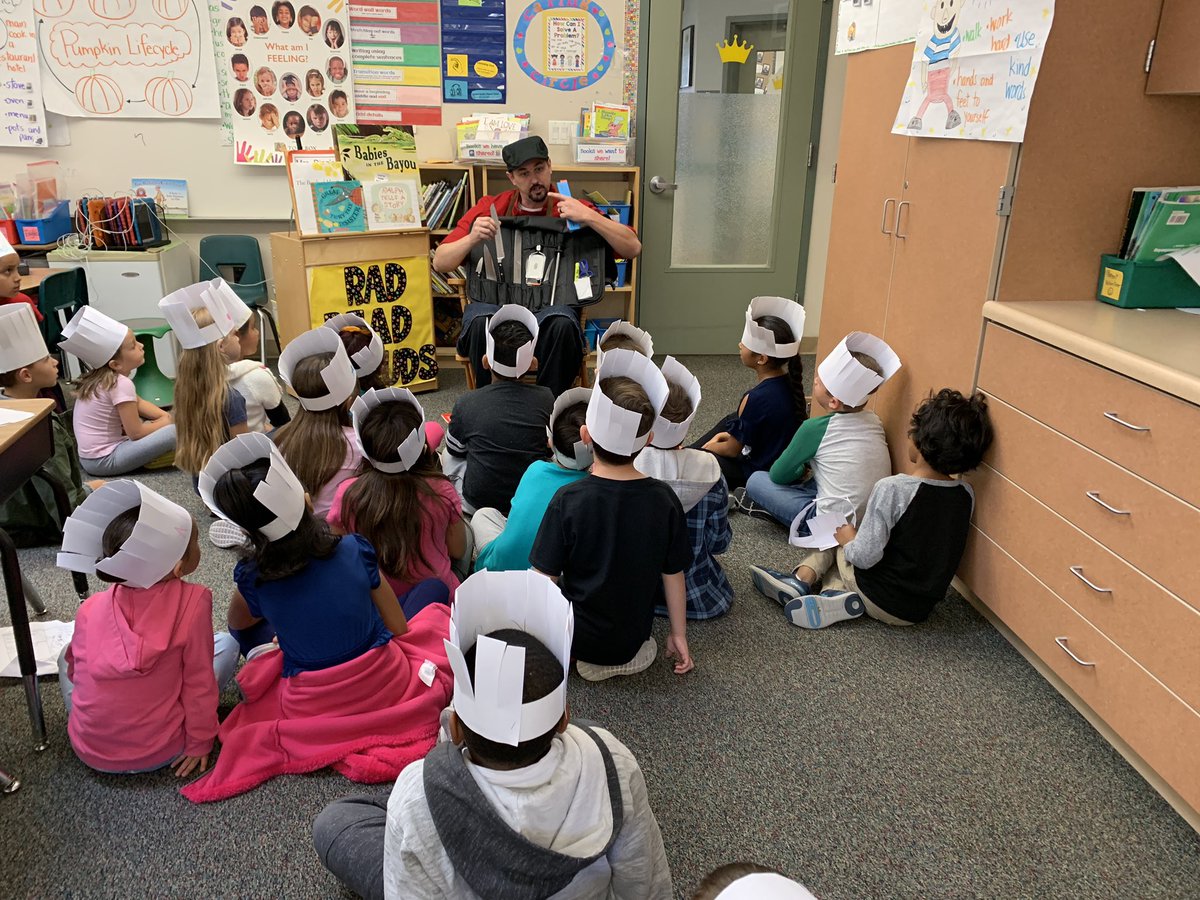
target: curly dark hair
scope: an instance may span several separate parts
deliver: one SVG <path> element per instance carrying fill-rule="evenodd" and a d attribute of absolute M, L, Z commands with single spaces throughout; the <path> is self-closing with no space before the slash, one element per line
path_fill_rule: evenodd
<path fill-rule="evenodd" d="M 937 472 L 952 475 L 968 472 L 978 467 L 993 440 L 993 431 L 988 412 L 987 399 L 980 392 L 967 397 L 955 389 L 944 388 L 924 400 L 912 415 L 908 434 L 926 462 Z"/>

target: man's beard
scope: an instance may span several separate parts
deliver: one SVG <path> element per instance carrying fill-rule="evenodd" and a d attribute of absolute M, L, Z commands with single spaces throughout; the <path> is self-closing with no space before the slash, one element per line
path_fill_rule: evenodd
<path fill-rule="evenodd" d="M 529 188 L 528 197 L 532 205 L 541 205 L 546 201 L 549 188 L 540 184 L 534 184 Z"/>

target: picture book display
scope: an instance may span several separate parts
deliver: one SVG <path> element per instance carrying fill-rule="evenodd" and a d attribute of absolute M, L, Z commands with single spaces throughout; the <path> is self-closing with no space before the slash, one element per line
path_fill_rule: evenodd
<path fill-rule="evenodd" d="M 287 168 L 297 231 L 302 235 L 320 235 L 313 199 L 312 184 L 319 182 L 330 182 L 342 178 L 342 169 L 336 150 L 330 148 L 318 150 L 292 150 L 287 153 Z"/>
<path fill-rule="evenodd" d="M 345 124 L 334 127 L 336 143 L 346 177 L 357 179 L 365 183 L 383 179 L 417 178 L 419 174 L 416 143 L 412 126 Z"/>
<path fill-rule="evenodd" d="M 357 181 L 335 181 L 333 182 L 317 182 L 312 185 L 313 203 L 319 234 L 336 234 L 366 232 L 367 226 L 362 184 Z"/>
<path fill-rule="evenodd" d="M 421 227 L 421 213 L 419 204 L 421 192 L 419 182 L 414 178 L 408 179 L 377 181 L 362 184 L 363 198 L 366 211 L 367 227 L 369 231 L 417 228 Z"/>
<path fill-rule="evenodd" d="M 186 218 L 188 214 L 188 193 L 186 180 L 176 179 L 133 178 L 130 182 L 134 198 L 147 198 L 153 200 L 163 211 L 166 217 Z"/>
<path fill-rule="evenodd" d="M 592 138 L 629 140 L 630 134 L 630 126 L 631 110 L 628 105 L 595 103 L 592 107 L 590 114 L 587 118 L 589 130 L 588 134 Z"/>

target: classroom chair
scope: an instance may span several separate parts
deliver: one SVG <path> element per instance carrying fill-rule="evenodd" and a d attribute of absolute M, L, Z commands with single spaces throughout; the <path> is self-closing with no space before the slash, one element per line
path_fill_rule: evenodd
<path fill-rule="evenodd" d="M 139 397 L 165 409 L 173 405 L 174 379 L 163 371 L 164 367 L 159 360 L 159 349 L 164 346 L 170 351 L 174 345 L 161 343 L 171 330 L 169 324 L 164 320 L 146 318 L 142 319 L 130 320 L 127 323 L 142 345 L 145 352 L 145 360 L 134 373 L 133 380 Z M 173 337 L 166 340 L 173 341 Z"/>
<path fill-rule="evenodd" d="M 200 241 L 200 279 L 207 280 L 218 277 L 224 278 L 243 301 L 257 314 L 260 334 L 260 359 L 266 363 L 266 331 L 264 324 L 269 324 L 277 349 L 282 347 L 275 321 L 268 308 L 268 288 L 259 243 L 251 235 L 209 235 Z"/>
<path fill-rule="evenodd" d="M 37 301 L 39 310 L 43 317 L 41 328 L 48 350 L 58 354 L 62 363 L 63 378 L 76 379 L 81 371 L 80 363 L 76 358 L 57 348 L 63 329 L 80 307 L 88 305 L 88 292 L 85 271 L 81 268 L 70 268 L 47 276 L 40 285 Z"/>

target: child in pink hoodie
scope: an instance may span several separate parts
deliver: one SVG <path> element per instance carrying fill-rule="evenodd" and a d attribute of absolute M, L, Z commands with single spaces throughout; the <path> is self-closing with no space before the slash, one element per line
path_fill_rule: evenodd
<path fill-rule="evenodd" d="M 77 615 L 73 639 L 59 658 L 60 686 L 68 713 L 68 734 L 75 753 L 90 768 L 109 773 L 147 772 L 171 766 L 179 777 L 206 770 L 218 727 L 217 708 L 220 689 L 231 679 L 238 660 L 238 645 L 229 634 L 212 634 L 212 594 L 208 588 L 181 580 L 197 568 L 200 556 L 197 527 L 187 511 L 134 480 L 112 481 L 89 496 L 66 523 L 59 566 L 92 574 L 113 585 L 83 602 Z"/>

